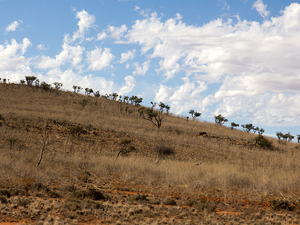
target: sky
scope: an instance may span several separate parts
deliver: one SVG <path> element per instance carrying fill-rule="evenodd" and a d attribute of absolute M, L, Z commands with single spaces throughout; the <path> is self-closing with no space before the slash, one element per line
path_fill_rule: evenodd
<path fill-rule="evenodd" d="M 64 90 L 73 90 L 72 86 L 76 85 L 98 91 L 103 95 L 115 92 L 123 96 L 136 95 L 143 98 L 143 105 L 150 106 L 150 101 L 163 102 L 171 107 L 170 112 L 176 115 L 188 116 L 191 109 L 201 113 L 200 121 L 214 121 L 214 116 L 220 114 L 228 119 L 227 127 L 232 122 L 243 124 L 250 123 L 266 130 L 265 135 L 275 136 L 276 132 L 300 134 L 300 1 L 280 0 L 145 0 L 34 0 L 30 1 L 16 0 L 0 0 L 0 78 L 6 78 L 11 82 L 18 83 L 27 76 L 35 76 L 40 80 L 51 84 L 61 82 Z"/>

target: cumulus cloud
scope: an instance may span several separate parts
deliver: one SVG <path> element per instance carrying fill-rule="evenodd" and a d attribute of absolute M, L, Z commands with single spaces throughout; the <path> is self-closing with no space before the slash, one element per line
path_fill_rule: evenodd
<path fill-rule="evenodd" d="M 83 58 L 83 53 L 86 49 L 82 46 L 78 45 L 72 46 L 65 42 L 64 42 L 62 46 L 62 51 L 57 55 L 53 58 L 46 56 L 43 55 L 36 58 L 36 67 L 40 69 L 49 69 L 59 67 L 66 64 L 66 63 L 70 63 L 72 67 L 78 68 L 78 69 L 82 67 L 80 64 Z"/>
<path fill-rule="evenodd" d="M 125 80 L 125 84 L 121 87 L 118 93 L 120 94 L 118 95 L 122 95 L 130 93 L 136 85 L 136 81 L 133 76 L 127 76 L 123 79 Z"/>
<path fill-rule="evenodd" d="M 271 124 L 276 120 L 289 123 L 300 124 L 300 111 L 295 107 L 282 104 L 286 101 L 293 105 L 298 103 L 300 92 L 299 86 L 300 82 L 299 53 L 300 45 L 298 39 L 300 32 L 300 4 L 294 3 L 285 8 L 278 17 L 273 17 L 269 20 L 265 20 L 261 23 L 254 21 L 230 20 L 217 19 L 201 26 L 191 26 L 184 23 L 179 15 L 164 21 L 154 13 L 149 17 L 141 20 L 137 20 L 125 36 L 128 42 L 141 45 L 141 52 L 149 57 L 159 59 L 159 67 L 156 71 L 169 79 L 185 76 L 195 79 L 197 81 L 185 80 L 182 86 L 176 88 L 162 85 L 156 95 L 157 101 L 167 101 L 181 113 L 184 107 L 196 104 L 205 111 L 207 107 L 218 106 L 215 110 L 208 112 L 207 116 L 212 116 L 217 112 L 234 117 L 248 118 L 250 120 L 261 121 Z M 253 7 L 260 12 L 263 17 L 267 18 L 269 13 L 261 1 L 256 1 Z M 284 106 L 291 112 L 285 113 L 275 107 L 276 103 L 280 106 Z M 202 90 L 211 89 L 212 94 L 201 96 Z M 270 120 L 268 121 L 262 119 L 264 115 L 269 115 Z M 280 92 L 282 100 L 275 98 Z M 187 101 L 194 98 L 195 102 Z M 142 68 L 138 64 L 136 68 Z M 215 89 L 216 85 L 220 87 Z"/>
<path fill-rule="evenodd" d="M 82 11 L 76 13 L 76 18 L 79 19 L 78 24 L 77 22 L 78 28 L 78 30 L 74 32 L 72 38 L 70 38 L 68 34 L 67 36 L 66 34 L 64 42 L 69 43 L 70 43 L 76 40 L 77 39 L 84 40 L 90 40 L 90 38 L 85 38 L 85 35 L 90 28 L 96 26 L 95 23 L 95 17 L 94 15 L 90 15 L 88 12 L 83 9 Z"/>
<path fill-rule="evenodd" d="M 14 21 L 9 25 L 6 27 L 6 31 L 8 32 L 13 31 L 15 31 L 20 24 L 22 24 L 22 20 L 18 20 L 20 21 Z"/>
<path fill-rule="evenodd" d="M 267 5 L 264 5 L 262 1 L 263 0 L 258 0 L 253 4 L 252 9 L 255 8 L 264 19 L 268 17 L 270 13 L 270 11 L 267 11 Z"/>
<path fill-rule="evenodd" d="M 142 65 L 141 67 L 140 64 L 137 62 L 136 62 L 133 64 L 135 68 L 135 72 L 134 70 L 133 75 L 146 75 L 147 72 L 150 66 L 150 61 L 149 60 L 145 61 Z"/>
<path fill-rule="evenodd" d="M 127 26 L 125 25 L 121 25 L 120 27 L 108 26 L 107 31 L 109 33 L 110 37 L 117 40 L 117 41 L 120 40 L 124 33 L 125 32 L 127 31 Z"/>
<path fill-rule="evenodd" d="M 134 48 L 133 50 L 129 50 L 125 53 L 121 53 L 121 56 L 120 63 L 122 63 L 126 62 L 131 59 L 132 60 L 134 58 L 136 51 Z"/>
<path fill-rule="evenodd" d="M 87 58 L 86 60 L 89 64 L 89 69 L 94 71 L 104 69 L 102 68 L 108 67 L 114 58 L 114 55 L 111 53 L 109 48 L 104 48 L 104 50 L 101 49 L 103 48 L 96 47 L 95 50 L 93 50 L 89 52 L 87 52 Z"/>
<path fill-rule="evenodd" d="M 17 43 L 16 39 L 11 39 L 10 44 L 7 40 L 4 45 L 0 45 L 0 77 L 3 78 L 10 79 L 11 82 L 19 82 L 20 79 L 24 79 L 25 76 L 36 75 L 31 70 L 30 66 L 31 62 L 29 58 L 28 60 L 24 55 L 27 49 L 31 44 L 30 40 L 26 38 L 24 38 L 22 42 L 23 43 Z"/>

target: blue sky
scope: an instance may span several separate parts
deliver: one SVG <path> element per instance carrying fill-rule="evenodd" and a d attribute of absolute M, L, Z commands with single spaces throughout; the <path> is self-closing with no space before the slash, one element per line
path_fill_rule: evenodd
<path fill-rule="evenodd" d="M 0 78 L 5 78 L 17 83 L 26 76 L 35 76 L 48 83 L 61 82 L 65 90 L 72 90 L 73 85 L 91 88 L 95 91 L 99 90 L 101 94 L 117 92 L 122 95 L 137 95 L 144 98 L 143 104 L 148 106 L 150 101 L 163 102 L 171 106 L 171 113 L 187 116 L 190 108 L 202 113 L 201 120 L 213 121 L 213 116 L 220 113 L 231 121 L 237 122 L 241 124 L 252 123 L 256 126 L 265 128 L 267 135 L 274 135 L 278 131 L 285 133 L 300 134 L 300 63 L 300 2 L 285 0 L 212 0 L 208 1 L 160 0 L 147 1 L 143 0 L 92 0 L 88 1 L 76 0 L 53 1 L 47 0 L 24 1 L 20 0 L 0 0 Z"/>

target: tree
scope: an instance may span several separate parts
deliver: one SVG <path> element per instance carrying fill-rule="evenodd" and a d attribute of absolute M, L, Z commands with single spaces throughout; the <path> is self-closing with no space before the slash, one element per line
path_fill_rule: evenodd
<path fill-rule="evenodd" d="M 197 112 L 193 111 L 195 110 L 191 110 L 190 109 L 189 114 L 191 114 L 193 120 L 195 120 L 196 117 L 200 117 L 201 115 L 201 113 Z"/>
<path fill-rule="evenodd" d="M 233 127 L 238 127 L 240 125 L 235 123 L 236 122 L 232 122 L 231 125 L 231 129 L 235 128 Z"/>
<path fill-rule="evenodd" d="M 141 103 L 143 98 L 138 98 L 134 99 L 134 102 L 135 106 L 140 106 L 140 102 Z"/>
<path fill-rule="evenodd" d="M 160 128 L 163 120 L 164 120 L 164 114 L 165 104 L 161 102 L 160 102 L 159 106 L 159 110 L 155 110 L 154 108 L 147 108 L 143 106 L 139 108 L 139 112 L 141 117 L 144 119 L 149 121 L 155 125 L 156 127 Z"/>
<path fill-rule="evenodd" d="M 77 93 L 79 93 L 83 88 L 79 86 L 77 88 Z"/>
<path fill-rule="evenodd" d="M 170 106 L 166 105 L 165 109 L 166 107 L 166 112 L 168 116 L 169 114 Z"/>
<path fill-rule="evenodd" d="M 52 83 L 54 84 L 56 90 L 59 90 L 63 85 L 64 84 L 57 82 Z"/>
<path fill-rule="evenodd" d="M 216 116 L 215 117 L 215 124 L 220 125 L 220 126 L 224 124 L 226 122 L 228 122 L 228 119 L 227 119 L 220 114 Z"/>
<path fill-rule="evenodd" d="M 294 136 L 289 133 L 291 132 L 286 133 L 288 134 L 284 134 L 281 132 L 276 132 L 276 136 L 278 137 L 280 144 L 281 142 L 281 138 L 284 140 L 289 142 L 294 139 Z M 299 141 L 299 135 L 298 137 L 298 143 Z"/>
<path fill-rule="evenodd" d="M 97 91 L 93 93 L 96 98 L 96 100 L 95 104 L 97 104 L 97 101 L 100 96 L 100 92 L 98 91 Z"/>
<path fill-rule="evenodd" d="M 34 76 L 25 76 L 26 81 L 27 85 L 32 85 L 34 81 L 35 79 L 36 81 L 36 77 Z"/>
<path fill-rule="evenodd" d="M 112 100 L 116 100 L 117 99 L 118 95 L 117 93 L 112 93 Z"/>
<path fill-rule="evenodd" d="M 76 93 L 77 87 L 76 85 L 73 85 L 74 93 Z"/>
<path fill-rule="evenodd" d="M 293 138 L 294 140 L 294 136 L 290 134 L 290 132 L 289 132 L 286 134 L 282 135 L 282 138 L 287 141 L 290 142 Z"/>
<path fill-rule="evenodd" d="M 124 96 L 123 99 L 124 99 L 124 103 L 128 103 L 129 96 Z"/>
<path fill-rule="evenodd" d="M 92 92 L 93 94 L 93 89 L 89 88 L 85 88 L 85 94 L 89 96 Z"/>
<path fill-rule="evenodd" d="M 247 124 L 243 125 L 240 126 L 242 126 L 244 131 L 248 133 L 253 129 L 256 128 L 251 124 Z"/>
<path fill-rule="evenodd" d="M 300 142 L 300 135 L 297 135 L 297 140 L 299 144 Z"/>
<path fill-rule="evenodd" d="M 51 84 L 47 84 L 46 82 L 42 82 L 40 86 L 40 87 L 46 91 L 47 91 L 51 89 Z"/>

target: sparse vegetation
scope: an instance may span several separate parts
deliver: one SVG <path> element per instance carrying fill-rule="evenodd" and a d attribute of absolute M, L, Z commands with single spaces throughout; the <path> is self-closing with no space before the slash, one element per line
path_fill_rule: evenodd
<path fill-rule="evenodd" d="M 268 206 L 266 215 L 260 214 L 254 222 L 261 222 L 270 219 L 270 213 L 287 220 L 290 215 L 290 207 L 295 207 L 292 212 L 298 209 L 296 196 L 300 195 L 298 182 L 300 153 L 296 144 L 280 136 L 283 145 L 271 138 L 257 134 L 250 133 L 224 126 L 216 126 L 208 122 L 187 122 L 186 117 L 166 116 L 167 106 L 163 104 L 154 104 L 149 109 L 159 113 L 162 107 L 163 124 L 159 129 L 139 116 L 139 108 L 129 104 L 124 96 L 122 102 L 97 97 L 98 104 L 90 104 L 86 107 L 80 107 L 84 98 L 94 103 L 97 96 L 88 96 L 61 91 L 45 91 L 40 87 L 16 84 L 5 84 L 5 88 L 0 88 L 1 103 L 0 150 L 0 189 L 9 191 L 10 197 L 0 191 L 1 219 L 13 218 L 15 222 L 25 218 L 34 223 L 60 223 L 59 219 L 68 218 L 64 223 L 89 223 L 98 218 L 107 223 L 115 224 L 125 218 L 131 223 L 162 222 L 162 215 L 168 215 L 171 224 L 176 220 L 179 224 L 188 222 L 201 223 L 204 217 L 198 217 L 204 214 L 207 223 L 226 223 L 223 219 L 243 217 L 242 223 L 254 221 L 253 217 Z M 41 134 L 49 133 L 54 140 L 46 149 L 42 163 L 36 166 L 41 150 Z M 130 150 L 127 157 L 120 157 L 116 161 L 116 155 L 122 148 Z M 120 103 L 125 107 L 133 113 L 121 114 L 118 109 Z M 177 205 L 164 205 L 167 198 L 173 199 Z M 292 225 L 300 222 L 293 217 Z M 227 212 L 242 212 L 233 216 Z M 138 197 L 137 192 L 145 194 Z M 265 140 L 272 141 L 270 146 Z M 13 137 L 17 141 L 8 141 Z M 288 202 L 279 202 L 278 198 Z M 157 157 L 164 160 L 157 162 Z"/>
<path fill-rule="evenodd" d="M 227 119 L 220 114 L 218 115 L 216 115 L 215 118 L 215 123 L 216 125 L 220 125 L 220 126 L 229 121 L 227 120 L 229 119 Z"/>

